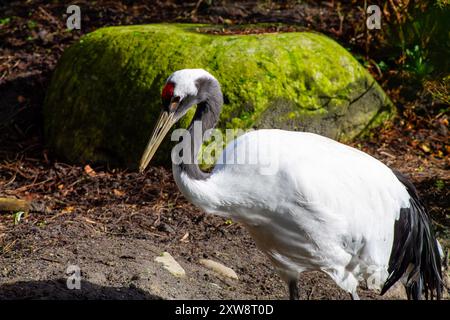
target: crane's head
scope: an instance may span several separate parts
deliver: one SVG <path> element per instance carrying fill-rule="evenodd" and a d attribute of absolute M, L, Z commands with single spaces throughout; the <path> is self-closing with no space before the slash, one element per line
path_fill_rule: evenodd
<path fill-rule="evenodd" d="M 209 73 L 202 69 L 183 69 L 177 71 L 170 75 L 166 82 L 161 94 L 162 102 L 162 109 L 154 129 L 150 140 L 141 159 L 139 168 L 140 172 L 144 171 L 164 138 L 172 126 L 185 115 L 190 108 L 204 101 L 218 92 L 215 89 L 219 88 L 220 98 L 221 99 L 220 87 L 217 80 Z"/>

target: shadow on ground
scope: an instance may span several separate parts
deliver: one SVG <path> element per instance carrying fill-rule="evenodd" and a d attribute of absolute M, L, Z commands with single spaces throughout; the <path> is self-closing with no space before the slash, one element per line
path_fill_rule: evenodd
<path fill-rule="evenodd" d="M 67 290 L 66 279 L 54 279 L 56 280 L 36 281 L 22 281 L 0 286 L 0 300 L 32 299 L 35 300 L 54 300 L 58 299 L 67 300 L 88 300 L 92 299 L 113 300 L 160 300 L 161 298 L 155 295 L 150 294 L 140 289 L 131 287 L 110 287 L 97 285 L 87 281 L 82 281 L 80 289 Z"/>

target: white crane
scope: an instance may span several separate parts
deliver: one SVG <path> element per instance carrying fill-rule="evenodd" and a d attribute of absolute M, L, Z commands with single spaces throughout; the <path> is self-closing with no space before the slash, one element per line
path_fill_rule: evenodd
<path fill-rule="evenodd" d="M 195 121 L 201 121 L 202 131 L 215 127 L 224 101 L 219 83 L 210 73 L 201 69 L 184 69 L 175 72 L 169 77 L 162 92 L 163 109 L 140 163 L 140 172 L 145 169 L 168 131 L 191 107 L 197 105 L 195 115 L 188 129 L 192 134 L 192 151 L 188 161 L 173 165 L 173 174 L 178 187 L 187 199 L 208 213 L 231 218 L 245 226 L 261 251 L 265 253 L 288 286 L 291 299 L 298 299 L 298 278 L 302 271 L 322 271 L 331 277 L 337 285 L 348 292 L 353 299 L 358 299 L 357 288 L 359 281 L 364 280 L 372 287 L 379 286 L 382 295 L 399 279 L 404 284 L 409 299 L 421 299 L 423 292 L 426 298 L 441 297 L 442 284 L 441 275 L 440 246 L 433 234 L 429 219 L 413 185 L 402 176 L 368 154 L 322 136 L 310 133 L 275 130 L 257 130 L 240 136 L 226 147 L 214 169 L 210 172 L 201 171 L 196 160 L 203 141 L 202 135 L 194 134 Z M 255 150 L 259 152 L 256 163 L 235 164 L 235 156 L 244 158 Z M 263 172 L 267 165 L 275 164 L 273 172 Z"/>

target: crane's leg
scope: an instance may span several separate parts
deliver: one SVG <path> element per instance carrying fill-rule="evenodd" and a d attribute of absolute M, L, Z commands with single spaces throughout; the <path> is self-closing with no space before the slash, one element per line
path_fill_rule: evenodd
<path fill-rule="evenodd" d="M 356 291 L 352 293 L 350 293 L 351 299 L 352 300 L 360 300 L 360 299 Z"/>
<path fill-rule="evenodd" d="M 288 284 L 289 288 L 290 301 L 291 300 L 299 300 L 299 292 L 297 282 L 297 280 L 290 280 Z"/>

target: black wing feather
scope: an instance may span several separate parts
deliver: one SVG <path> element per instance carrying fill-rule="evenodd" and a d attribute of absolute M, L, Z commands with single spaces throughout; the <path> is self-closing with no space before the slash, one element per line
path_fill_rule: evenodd
<path fill-rule="evenodd" d="M 425 209 L 418 196 L 417 191 L 411 182 L 410 182 L 399 172 L 392 170 L 402 184 L 405 185 L 410 196 L 410 207 L 401 209 L 399 219 L 395 222 L 394 229 L 394 242 L 390 257 L 388 270 L 389 276 L 386 281 L 381 292 L 383 294 L 396 282 L 405 275 L 407 280 L 405 285 L 407 293 L 409 299 L 420 300 L 423 292 L 427 298 L 433 299 L 434 295 L 437 299 L 441 298 L 443 282 L 442 281 L 441 261 L 437 241 L 434 235 L 429 218 Z"/>

